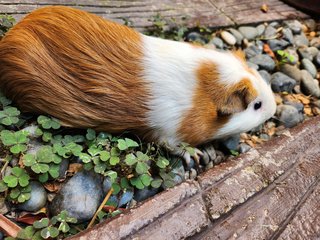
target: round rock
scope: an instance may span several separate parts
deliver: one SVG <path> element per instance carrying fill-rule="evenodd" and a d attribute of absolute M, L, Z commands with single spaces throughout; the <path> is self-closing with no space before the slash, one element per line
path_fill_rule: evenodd
<path fill-rule="evenodd" d="M 247 26 L 243 26 L 239 27 L 239 31 L 246 39 L 251 40 L 255 39 L 258 35 L 258 32 L 256 28 L 255 27 Z"/>
<path fill-rule="evenodd" d="M 155 195 L 159 192 L 159 188 L 155 188 L 150 187 L 146 188 L 145 188 L 141 190 L 135 190 L 134 197 L 135 200 L 139 202 L 143 201 Z"/>
<path fill-rule="evenodd" d="M 315 58 L 314 60 L 316 65 L 319 67 L 320 67 L 320 51 Z"/>
<path fill-rule="evenodd" d="M 194 42 L 202 44 L 205 44 L 205 41 L 203 37 L 200 33 L 196 32 L 191 32 L 187 35 L 186 40 L 189 42 Z"/>
<path fill-rule="evenodd" d="M 301 78 L 301 70 L 295 66 L 293 66 L 289 64 L 284 64 L 280 66 L 280 68 L 281 72 L 282 72 L 286 75 L 296 80 L 298 84 L 299 82 L 300 84 Z"/>
<path fill-rule="evenodd" d="M 264 33 L 264 37 L 267 38 L 272 38 L 276 36 L 277 32 L 277 30 L 273 27 L 270 25 L 268 25 L 265 30 Z"/>
<path fill-rule="evenodd" d="M 294 45 L 296 45 L 298 47 L 304 46 L 308 46 L 309 44 L 309 42 L 307 38 L 304 33 L 300 33 L 302 34 L 296 35 L 294 37 Z"/>
<path fill-rule="evenodd" d="M 32 181 L 31 183 L 30 181 L 31 191 L 31 198 L 25 202 L 17 206 L 18 208 L 19 209 L 24 211 L 35 212 L 39 210 L 45 206 L 47 202 L 47 193 L 42 185 L 38 182 Z"/>
<path fill-rule="evenodd" d="M 222 140 L 221 142 L 225 148 L 226 147 L 229 150 L 237 150 L 239 146 L 240 138 L 240 134 L 237 134 Z"/>
<path fill-rule="evenodd" d="M 264 24 L 261 24 L 256 27 L 256 28 L 258 35 L 259 36 L 260 36 L 264 33 L 266 28 Z"/>
<path fill-rule="evenodd" d="M 260 70 L 259 73 L 262 78 L 269 84 L 270 84 L 271 80 L 271 75 L 265 70 Z"/>
<path fill-rule="evenodd" d="M 294 87 L 296 83 L 296 81 L 288 76 L 280 72 L 275 72 L 277 73 L 272 74 L 271 79 L 271 86 L 273 91 L 276 92 L 292 92 L 292 90 Z"/>
<path fill-rule="evenodd" d="M 231 45 L 235 45 L 237 41 L 235 37 L 230 33 L 226 31 L 222 31 L 221 33 L 221 37 L 227 44 Z"/>
<path fill-rule="evenodd" d="M 298 47 L 298 52 L 301 57 L 301 58 L 305 58 L 310 60 L 311 62 L 316 57 L 319 52 L 319 50 L 315 47 L 309 47 L 303 46 L 299 48 Z"/>
<path fill-rule="evenodd" d="M 267 42 L 272 51 L 275 51 L 285 49 L 289 44 L 290 43 L 282 39 L 281 40 L 275 39 L 270 39 L 272 40 L 268 40 Z"/>
<path fill-rule="evenodd" d="M 233 28 L 231 28 L 227 30 L 236 38 L 236 42 L 239 46 L 241 44 L 243 39 L 244 39 L 243 35 L 237 30 Z"/>
<path fill-rule="evenodd" d="M 320 38 L 319 37 L 315 37 L 311 39 L 310 42 L 310 46 L 316 47 L 316 48 L 320 49 Z"/>
<path fill-rule="evenodd" d="M 254 45 L 251 45 L 244 50 L 245 53 L 247 58 L 251 58 L 259 54 L 262 54 L 262 48 L 259 46 L 252 44 Z"/>
<path fill-rule="evenodd" d="M 296 20 L 292 20 L 294 21 L 290 21 L 286 22 L 286 25 L 291 29 L 294 34 L 300 34 L 302 30 L 302 24 L 298 21 Z"/>
<path fill-rule="evenodd" d="M 305 58 L 306 59 L 302 59 L 301 64 L 302 68 L 306 70 L 310 73 L 313 78 L 316 78 L 317 72 L 317 70 L 315 66 L 310 60 Z"/>
<path fill-rule="evenodd" d="M 309 72 L 305 70 L 301 70 L 302 77 L 301 82 L 301 90 L 304 94 L 309 95 L 315 96 L 316 97 L 320 97 L 320 91 L 319 82 L 315 79 L 313 79 L 313 78 Z"/>
<path fill-rule="evenodd" d="M 223 49 L 224 44 L 222 40 L 222 39 L 219 38 L 219 37 L 215 37 L 211 39 L 209 43 L 214 45 L 219 49 Z"/>
<path fill-rule="evenodd" d="M 304 119 L 303 115 L 294 107 L 290 105 L 280 105 L 282 106 L 278 106 L 277 112 L 279 112 L 279 120 L 286 126 L 284 127 L 290 128 L 295 126 Z"/>
<path fill-rule="evenodd" d="M 64 184 L 50 205 L 51 214 L 55 215 L 59 214 L 63 210 L 67 210 L 70 216 L 78 219 L 78 222 L 83 222 L 91 219 L 100 204 L 103 197 L 103 191 L 100 176 L 93 172 L 83 171 L 75 174 L 69 181 Z"/>
<path fill-rule="evenodd" d="M 295 43 L 294 42 L 294 39 L 293 34 L 291 30 L 292 29 L 286 28 L 285 27 L 282 31 L 283 35 L 283 39 L 287 41 L 291 44 Z"/>
<path fill-rule="evenodd" d="M 239 146 L 239 152 L 242 153 L 248 152 L 251 148 L 250 146 L 245 143 L 241 143 Z"/>
<path fill-rule="evenodd" d="M 133 192 L 134 191 L 128 190 L 122 194 L 119 201 L 118 206 L 118 207 L 122 207 L 124 206 L 132 200 L 134 195 Z"/>
<path fill-rule="evenodd" d="M 259 54 L 249 59 L 249 61 L 259 66 L 259 68 L 269 71 L 271 71 L 275 68 L 275 64 L 274 60 L 268 55 L 266 54 Z"/>

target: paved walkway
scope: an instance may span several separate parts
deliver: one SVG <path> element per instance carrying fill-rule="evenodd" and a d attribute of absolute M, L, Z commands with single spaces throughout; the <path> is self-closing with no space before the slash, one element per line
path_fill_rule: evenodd
<path fill-rule="evenodd" d="M 158 14 L 167 19 L 175 18 L 177 22 L 192 27 L 199 25 L 211 27 L 220 27 L 232 25 L 236 25 L 294 18 L 307 18 L 308 15 L 296 10 L 279 0 L 115 0 L 111 1 L 107 0 L 0 0 L 0 15 L 5 13 L 13 15 L 18 20 L 31 11 L 40 7 L 50 5 L 63 5 L 76 7 L 122 23 L 126 19 L 132 21 L 132 26 L 141 31 L 152 24 L 151 19 Z M 267 13 L 263 13 L 260 9 L 263 4 L 267 5 L 269 9 Z"/>

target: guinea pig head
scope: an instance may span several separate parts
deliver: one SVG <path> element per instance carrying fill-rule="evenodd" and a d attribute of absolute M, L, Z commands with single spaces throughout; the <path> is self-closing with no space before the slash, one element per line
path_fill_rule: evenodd
<path fill-rule="evenodd" d="M 276 105 L 274 96 L 270 86 L 267 82 L 263 80 L 259 73 L 255 70 L 248 67 L 243 58 L 237 53 L 222 53 L 219 62 L 213 62 L 204 64 L 198 77 L 202 78 L 203 87 L 205 88 L 214 104 L 216 109 L 215 113 L 216 117 L 213 124 L 220 125 L 213 134 L 213 139 L 221 138 L 235 134 L 248 131 L 258 126 L 274 115 L 276 110 Z"/>

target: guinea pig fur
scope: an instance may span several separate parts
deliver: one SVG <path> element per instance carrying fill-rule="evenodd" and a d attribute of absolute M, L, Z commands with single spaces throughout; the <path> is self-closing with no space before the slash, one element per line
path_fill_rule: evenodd
<path fill-rule="evenodd" d="M 235 53 L 214 51 L 187 43 L 171 41 L 143 35 L 129 28 L 83 11 L 61 6 L 40 8 L 28 15 L 11 29 L 0 42 L 0 87 L 7 97 L 11 98 L 23 111 L 51 115 L 61 121 L 62 125 L 75 128 L 91 128 L 112 133 L 118 133 L 128 130 L 160 143 L 164 142 L 173 147 L 183 141 L 195 146 L 211 140 L 250 130 L 262 123 L 275 113 L 276 105 L 271 89 L 255 70 L 249 68 L 243 59 Z"/>

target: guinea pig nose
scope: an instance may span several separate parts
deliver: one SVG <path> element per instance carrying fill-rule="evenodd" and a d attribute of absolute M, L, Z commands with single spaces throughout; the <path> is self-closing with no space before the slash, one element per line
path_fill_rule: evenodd
<path fill-rule="evenodd" d="M 254 109 L 257 110 L 261 108 L 262 104 L 262 103 L 260 100 L 258 103 L 257 101 L 254 105 Z"/>

